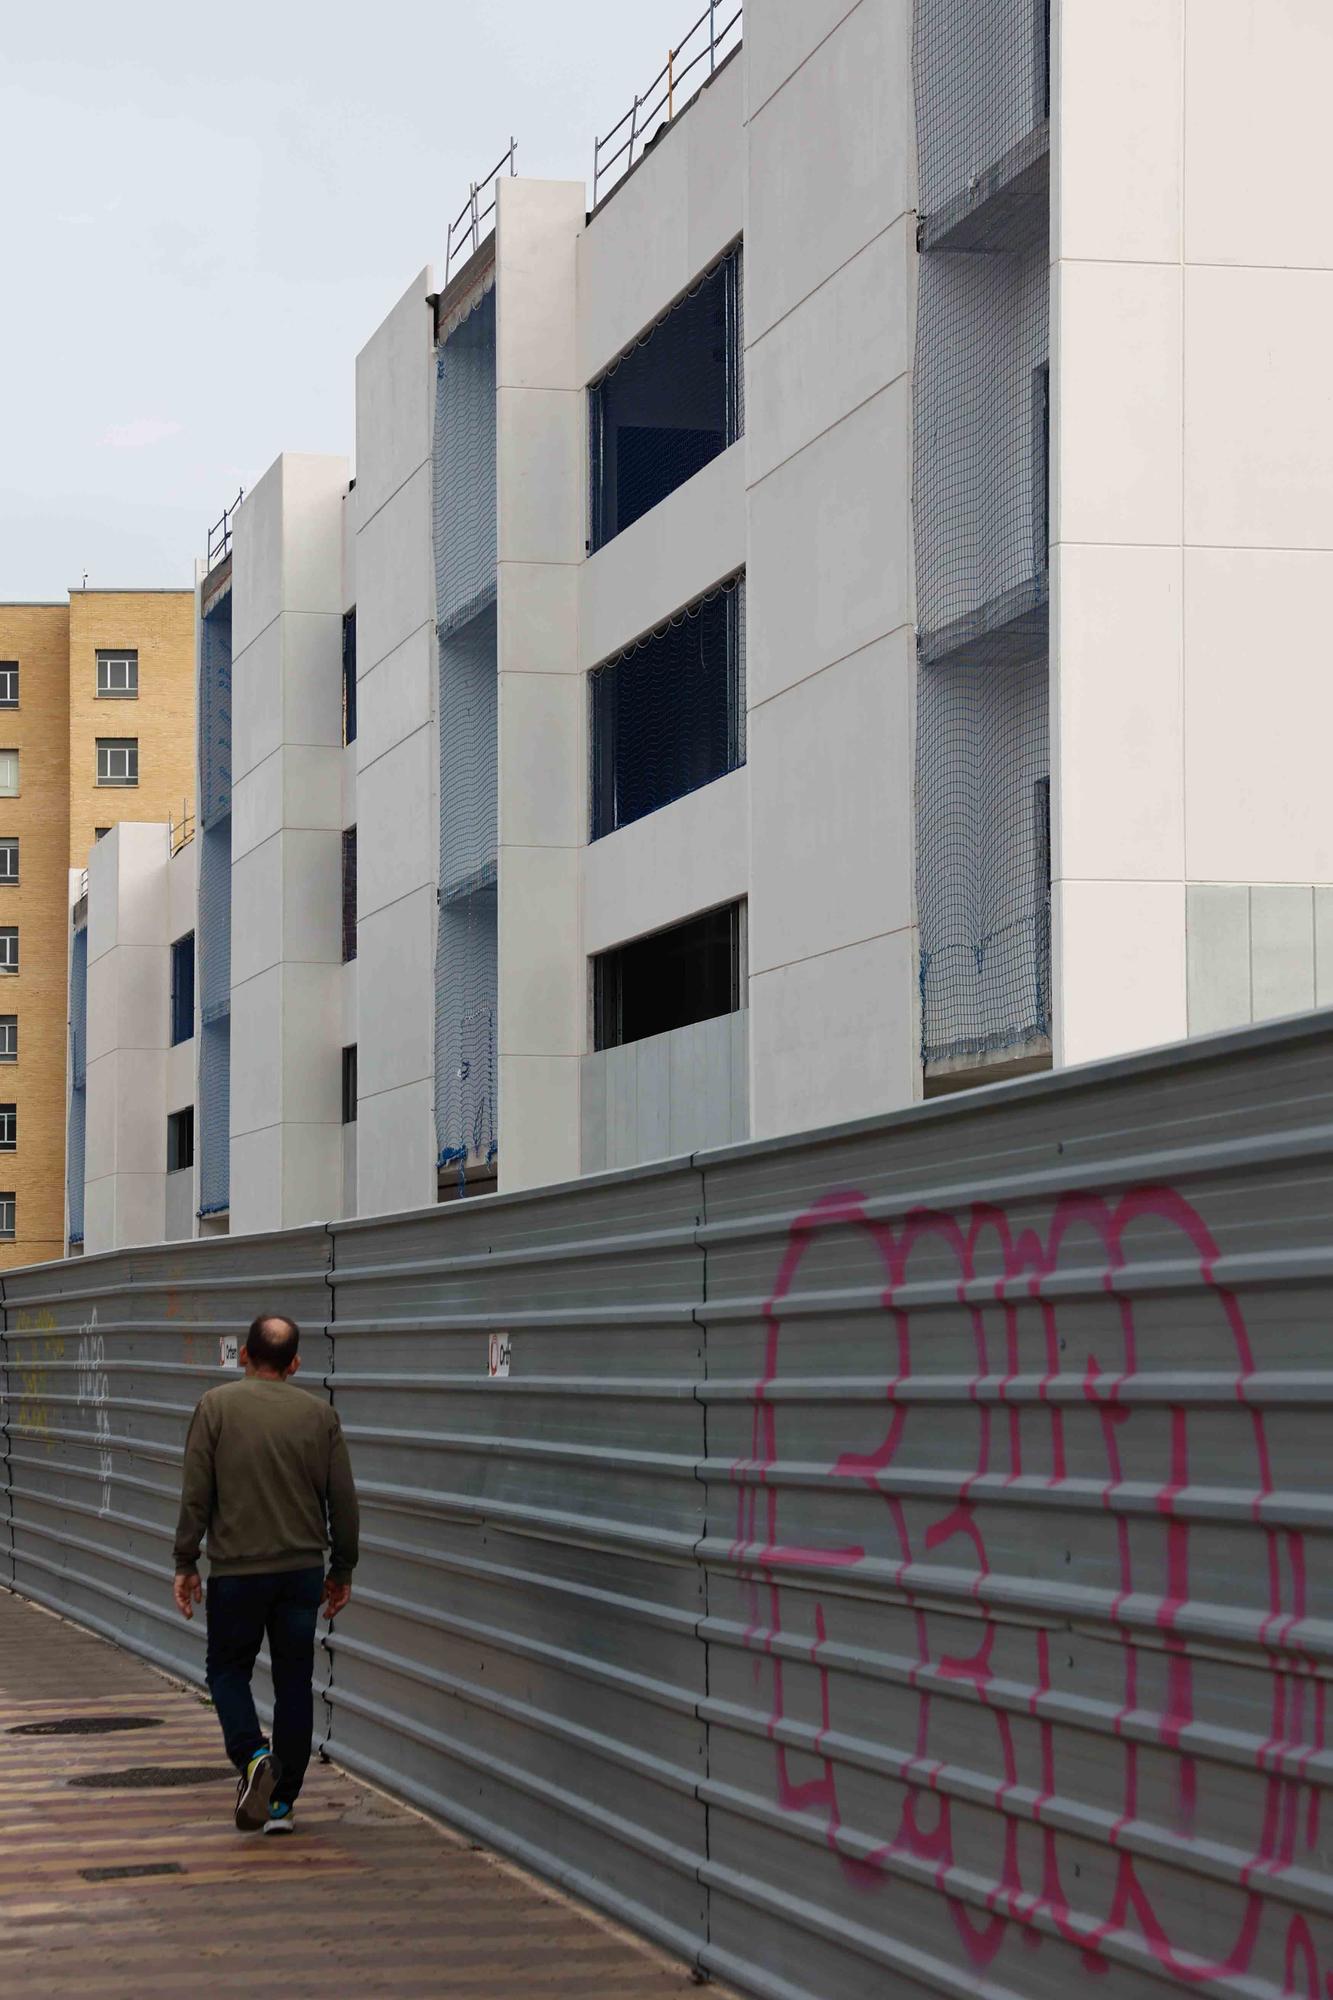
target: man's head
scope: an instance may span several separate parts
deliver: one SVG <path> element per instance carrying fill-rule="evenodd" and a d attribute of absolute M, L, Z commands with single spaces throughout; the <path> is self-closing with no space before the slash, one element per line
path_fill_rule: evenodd
<path fill-rule="evenodd" d="M 245 1344 L 246 1372 L 282 1379 L 295 1373 L 298 1367 L 299 1328 L 291 1318 L 273 1314 L 260 1314 L 251 1324 Z"/>

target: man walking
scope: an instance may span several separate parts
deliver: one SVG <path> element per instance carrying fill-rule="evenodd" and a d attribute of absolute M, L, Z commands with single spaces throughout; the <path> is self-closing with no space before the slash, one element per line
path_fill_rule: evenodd
<path fill-rule="evenodd" d="M 263 1314 L 251 1324 L 243 1353 L 245 1379 L 208 1390 L 195 1410 L 186 1442 L 181 1507 L 175 1545 L 174 1601 L 188 1620 L 202 1597 L 197 1560 L 206 1535 L 208 1556 L 206 1676 L 230 1758 L 240 1774 L 235 1811 L 237 1828 L 288 1834 L 312 1748 L 314 1644 L 319 1607 L 330 1619 L 346 1607 L 358 1551 L 358 1506 L 347 1450 L 338 1417 L 328 1402 L 295 1389 L 300 1329 L 290 1318 Z M 266 1634 L 272 1668 L 275 1713 L 271 1746 L 259 1725 L 251 1689 L 252 1672 Z"/>

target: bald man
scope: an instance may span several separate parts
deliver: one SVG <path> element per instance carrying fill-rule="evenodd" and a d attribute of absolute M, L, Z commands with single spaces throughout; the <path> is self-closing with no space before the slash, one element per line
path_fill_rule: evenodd
<path fill-rule="evenodd" d="M 312 1747 L 314 1645 L 320 1605 L 329 1620 L 347 1606 L 358 1552 L 359 1507 L 339 1419 L 329 1402 L 295 1388 L 300 1330 L 288 1317 L 263 1314 L 251 1324 L 243 1352 L 244 1379 L 208 1390 L 195 1410 L 186 1442 L 180 1515 L 175 1544 L 174 1602 L 187 1620 L 203 1596 L 197 1562 L 206 1536 L 208 1557 L 206 1674 L 229 1756 L 239 1775 L 234 1818 L 239 1830 L 289 1834 Z M 258 1722 L 251 1687 L 253 1668 L 267 1635 L 275 1706 L 271 1744 Z"/>

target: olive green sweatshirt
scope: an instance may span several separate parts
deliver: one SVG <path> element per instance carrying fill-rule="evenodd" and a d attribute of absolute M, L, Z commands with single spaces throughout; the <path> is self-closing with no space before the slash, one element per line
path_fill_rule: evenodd
<path fill-rule="evenodd" d="M 338 1416 L 327 1402 L 281 1379 L 253 1376 L 206 1391 L 194 1412 L 185 1449 L 181 1507 L 175 1545 L 176 1572 L 196 1570 L 204 1535 L 212 1575 L 256 1574 L 321 1566 L 330 1543 L 329 1574 L 334 1581 L 348 1582 L 358 1557 L 358 1506 L 348 1453 Z"/>

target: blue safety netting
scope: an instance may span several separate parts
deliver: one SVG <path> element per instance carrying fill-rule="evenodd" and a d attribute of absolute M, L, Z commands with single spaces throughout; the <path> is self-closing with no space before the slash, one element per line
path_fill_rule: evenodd
<path fill-rule="evenodd" d="M 497 730 L 495 299 L 492 290 L 450 332 L 438 348 L 433 473 L 439 691 L 440 811 L 439 912 L 436 959 L 435 1098 L 438 1161 L 441 1166 L 493 1162 L 498 1150 Z"/>
<path fill-rule="evenodd" d="M 71 951 L 70 1000 L 71 1086 L 68 1122 L 66 1168 L 68 1223 L 68 1239 L 71 1245 L 84 1241 L 85 1215 L 88 936 L 86 925 L 82 925 L 73 932 Z"/>

